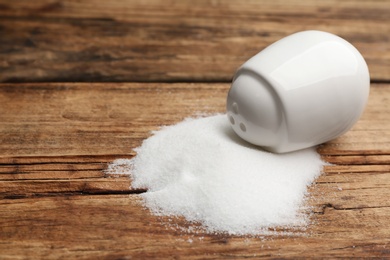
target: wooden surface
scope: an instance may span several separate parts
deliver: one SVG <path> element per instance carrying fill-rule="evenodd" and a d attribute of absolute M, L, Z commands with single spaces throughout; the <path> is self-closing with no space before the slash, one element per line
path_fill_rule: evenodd
<path fill-rule="evenodd" d="M 0 143 L 0 259 L 148 259 L 152 258 L 199 259 L 256 258 L 260 256 L 273 258 L 344 257 L 371 257 L 390 258 L 390 63 L 389 39 L 390 31 L 390 1 L 289 1 L 288 6 L 281 1 L 147 1 L 48 1 L 12 1 L 0 0 L 0 82 Z M 354 128 L 342 137 L 320 146 L 318 150 L 325 160 L 333 164 L 325 167 L 324 172 L 310 188 L 311 224 L 306 231 L 293 231 L 288 235 L 257 238 L 182 232 L 189 224 L 181 219 L 165 219 L 154 216 L 141 206 L 139 194 L 145 191 L 130 189 L 130 179 L 104 173 L 108 164 L 118 158 L 130 158 L 136 154 L 132 150 L 160 126 L 172 124 L 192 115 L 223 112 L 229 83 L 236 67 L 268 44 L 290 33 L 306 29 L 319 29 L 337 33 L 353 43 L 362 53 L 368 62 L 372 79 L 370 98 L 366 111 Z"/>
<path fill-rule="evenodd" d="M 390 141 L 389 84 L 373 84 L 367 110 L 357 125 L 345 135 L 319 148 L 325 160 L 335 165 L 325 167 L 325 172 L 311 189 L 312 222 L 307 231 L 294 233 L 290 236 L 272 236 L 265 239 L 184 233 L 173 225 L 185 227 L 186 223 L 180 219 L 170 222 L 153 216 L 140 206 L 138 194 L 143 190 L 130 190 L 130 180 L 126 177 L 107 176 L 104 172 L 108 163 L 117 158 L 131 158 L 134 154 L 130 149 L 139 145 L 151 130 L 157 129 L 161 124 L 171 124 L 187 116 L 200 113 L 223 112 L 228 84 L 161 84 L 127 83 L 120 84 L 58 83 L 42 84 L 4 84 L 0 86 L 1 119 L 0 134 L 1 145 L 0 156 L 0 251 L 5 258 L 26 256 L 36 258 L 71 258 L 76 259 L 101 257 L 106 259 L 147 258 L 155 257 L 212 258 L 267 256 L 277 257 L 330 256 L 390 256 L 390 234 Z"/>
<path fill-rule="evenodd" d="M 369 0 L 347 1 L 331 0 L 324 1 L 288 0 L 271 0 L 267 1 L 247 0 L 243 1 L 227 0 L 223 1 L 213 0 L 134 1 L 114 0 L 110 1 L 90 0 L 55 1 L 51 0 L 0 0 L 0 82 L 26 82 L 37 81 L 46 82 L 59 81 L 63 82 L 114 81 L 118 82 L 139 81 L 169 82 L 176 81 L 229 81 L 237 67 L 268 45 L 281 38 L 297 31 L 312 29 L 323 30 L 339 35 L 354 44 L 364 56 L 369 66 L 373 79 L 381 81 L 390 80 L 390 2 L 386 0 Z"/>

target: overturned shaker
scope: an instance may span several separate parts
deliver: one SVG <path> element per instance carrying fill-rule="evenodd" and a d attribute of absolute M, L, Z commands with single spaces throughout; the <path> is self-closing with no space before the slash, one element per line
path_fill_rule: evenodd
<path fill-rule="evenodd" d="M 241 138 L 266 150 L 277 153 L 283 153 L 303 149 L 329 141 L 347 132 L 357 121 L 361 115 L 368 99 L 370 82 L 367 64 L 362 56 L 355 47 L 340 37 L 329 33 L 318 31 L 303 31 L 288 36 L 272 44 L 246 62 L 237 70 L 227 97 L 227 114 L 233 129 Z"/>

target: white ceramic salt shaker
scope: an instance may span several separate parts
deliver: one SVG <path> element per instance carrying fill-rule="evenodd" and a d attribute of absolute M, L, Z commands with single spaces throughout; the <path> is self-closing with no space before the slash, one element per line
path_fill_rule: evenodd
<path fill-rule="evenodd" d="M 331 140 L 347 132 L 357 121 L 361 115 L 368 99 L 370 82 L 367 64 L 358 50 L 345 40 L 335 35 L 319 31 L 303 31 L 288 36 L 276 42 L 257 54 L 242 65 L 236 73 L 227 97 L 227 113 L 233 129 L 241 138 L 266 150 L 277 153 L 284 153 L 314 146 Z"/>

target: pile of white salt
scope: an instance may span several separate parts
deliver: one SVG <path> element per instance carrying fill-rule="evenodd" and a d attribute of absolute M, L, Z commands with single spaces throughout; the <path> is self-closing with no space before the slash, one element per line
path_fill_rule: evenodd
<path fill-rule="evenodd" d="M 238 235 L 261 234 L 270 228 L 279 227 L 305 227 L 308 219 L 303 210 L 307 188 L 321 172 L 324 163 L 313 148 L 285 154 L 274 154 L 264 151 L 241 140 L 232 130 L 225 114 L 186 120 L 176 125 L 164 127 L 143 142 L 142 146 L 136 149 L 137 155 L 131 160 L 116 160 L 109 167 L 108 172 L 130 174 L 133 188 L 146 188 L 147 192 L 141 194 L 145 204 L 154 214 L 166 216 L 183 216 L 189 221 L 199 223 L 209 232 L 220 232 Z"/>

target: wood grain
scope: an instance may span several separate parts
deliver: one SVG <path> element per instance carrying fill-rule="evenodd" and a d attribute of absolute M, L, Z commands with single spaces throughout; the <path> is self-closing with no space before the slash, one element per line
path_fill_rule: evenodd
<path fill-rule="evenodd" d="M 209 84 L 177 83 L 173 84 L 151 83 L 147 84 L 135 83 L 49 83 L 51 84 L 0 84 L 0 161 L 10 161 L 9 157 L 41 156 L 44 160 L 48 156 L 75 156 L 134 155 L 132 149 L 140 145 L 143 139 L 150 136 L 150 131 L 157 130 L 160 126 L 173 124 L 189 116 L 211 113 L 223 113 L 225 109 L 225 101 L 229 84 Z M 320 147 L 319 151 L 325 155 L 353 155 L 357 156 L 380 155 L 390 155 L 390 86 L 386 84 L 372 84 L 368 105 L 360 121 L 345 135 Z"/>
<path fill-rule="evenodd" d="M 239 237 L 220 235 L 208 235 L 201 231 L 189 233 L 182 232 L 189 225 L 180 219 L 164 219 L 153 216 L 141 206 L 138 195 L 108 195 L 104 196 L 91 196 L 51 197 L 0 201 L 0 248 L 3 259 L 13 259 L 24 255 L 30 258 L 61 259 L 135 259 L 174 258 L 193 259 L 238 258 L 277 257 L 289 258 L 357 256 L 362 257 L 380 257 L 385 258 L 389 256 L 390 235 L 389 228 L 390 220 L 387 216 L 390 212 L 389 204 L 385 207 L 353 209 L 340 209 L 329 206 L 324 208 L 322 212 L 315 213 L 312 217 L 315 222 L 303 235 L 298 232 L 293 235 L 256 237 Z"/>
<path fill-rule="evenodd" d="M 386 0 L 337 1 L 225 0 L 177 0 L 163 1 L 115 0 L 109 1 L 87 0 L 22 0 L 14 1 L 0 0 L 0 83 L 0 97 L 0 259 L 162 259 L 293 258 L 390 258 L 390 55 L 390 2 Z M 319 147 L 318 151 L 329 164 L 324 168 L 324 172 L 309 189 L 306 211 L 312 221 L 306 230 L 276 228 L 282 235 L 271 234 L 260 237 L 241 237 L 206 233 L 180 218 L 156 217 L 142 206 L 141 195 L 145 190 L 131 188 L 130 177 L 113 175 L 106 171 L 108 164 L 118 158 L 131 158 L 135 155 L 134 148 L 161 126 L 176 123 L 189 116 L 224 112 L 229 83 L 237 67 L 269 44 L 291 33 L 308 29 L 324 30 L 340 35 L 358 48 L 368 63 L 372 80 L 369 102 L 361 119 L 348 133 Z M 132 81 L 139 83 L 112 83 Z"/>
<path fill-rule="evenodd" d="M 254 1 L 250 0 L 240 1 L 229 0 L 223 1 L 168 1 L 154 0 L 150 1 L 122 0 L 109 1 L 87 0 L 69 0 L 65 1 L 43 0 L 30 1 L 26 0 L 12 1 L 0 0 L 0 82 L 107 82 L 150 81 L 159 82 L 230 81 L 236 69 L 249 58 L 273 42 L 294 32 L 311 29 L 322 30 L 337 34 L 349 41 L 359 49 L 368 63 L 372 79 L 381 82 L 390 80 L 390 3 L 386 1 L 363 0 L 359 1 L 306 1 L 298 0 L 290 1 L 272 0 Z"/>
<path fill-rule="evenodd" d="M 289 232 L 282 235 L 267 235 L 260 237 L 241 237 L 218 234 L 207 234 L 201 229 L 188 230 L 189 224 L 184 219 L 155 217 L 142 206 L 139 194 L 145 191 L 130 189 L 131 181 L 127 176 L 115 176 L 106 173 L 107 165 L 116 158 L 132 158 L 135 154 L 132 150 L 161 125 L 175 123 L 188 116 L 224 111 L 226 94 L 230 84 L 176 83 L 28 83 L 22 84 L 0 84 L 0 250 L 2 259 L 126 259 L 181 258 L 185 259 L 246 258 L 268 257 L 277 258 L 340 257 L 390 257 L 390 201 L 390 141 L 389 84 L 372 84 L 368 105 L 361 119 L 354 128 L 342 137 L 320 146 L 318 150 L 326 161 L 332 164 L 325 167 L 324 172 L 309 189 L 308 206 L 311 222 L 306 230 L 300 230 L 277 228 L 279 232 Z"/>
<path fill-rule="evenodd" d="M 188 116 L 204 113 L 224 112 L 228 84 L 139 84 L 135 83 L 121 84 L 77 84 L 60 84 L 6 84 L 0 85 L 0 138 L 1 142 L 0 151 L 0 157 L 20 156 L 55 156 L 132 154 L 132 148 L 139 146 L 144 138 L 150 135 L 150 131 L 157 129 L 164 124 L 168 125 L 181 120 Z"/>

